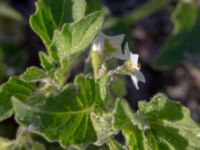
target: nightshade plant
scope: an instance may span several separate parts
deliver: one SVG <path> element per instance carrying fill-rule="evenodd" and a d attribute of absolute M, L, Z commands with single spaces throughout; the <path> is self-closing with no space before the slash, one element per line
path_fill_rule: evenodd
<path fill-rule="evenodd" d="M 17 135 L 16 140 L 0 139 L 0 150 L 24 149 L 29 150 L 29 149 L 42 150 L 46 147 L 32 138 L 31 133 L 35 133 L 42 136 L 49 142 L 57 141 L 64 149 L 84 149 L 93 150 L 97 149 L 106 150 L 121 150 L 125 149 L 130 150 L 196 150 L 200 149 L 200 131 L 199 127 L 190 117 L 189 110 L 180 104 L 169 99 L 163 94 L 158 94 L 154 96 L 150 102 L 140 101 L 138 105 L 139 108 L 137 112 L 133 112 L 124 98 L 114 96 L 110 90 L 110 81 L 116 76 L 129 75 L 132 79 L 134 85 L 138 89 L 138 81 L 145 82 L 145 78 L 140 70 L 137 54 L 132 54 L 126 43 L 124 53 L 121 48 L 124 35 L 113 36 L 108 36 L 102 33 L 101 29 L 104 19 L 104 14 L 100 11 L 85 15 L 86 4 L 84 0 L 38 0 L 36 11 L 30 18 L 30 23 L 33 30 L 39 35 L 46 47 L 47 53 L 40 51 L 39 56 L 41 63 L 41 68 L 35 67 L 30 67 L 21 76 L 10 77 L 10 79 L 0 87 L 0 120 L 2 121 L 14 115 L 17 122 L 20 126 Z M 68 82 L 71 70 L 75 67 L 85 50 L 90 47 L 90 57 L 94 76 L 90 73 L 77 75 L 73 82 Z M 122 66 L 117 66 L 113 69 L 108 67 L 106 62 L 111 59 L 119 59 L 124 62 Z M 115 138 L 119 135 L 120 138 Z"/>

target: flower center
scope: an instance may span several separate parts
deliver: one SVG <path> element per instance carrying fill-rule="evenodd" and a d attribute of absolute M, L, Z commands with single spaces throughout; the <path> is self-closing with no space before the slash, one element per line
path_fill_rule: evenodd
<path fill-rule="evenodd" d="M 110 41 L 106 39 L 105 42 L 105 53 L 110 54 L 114 53 L 116 50 L 117 49 L 113 47 L 113 45 L 109 42 Z"/>
<path fill-rule="evenodd" d="M 141 64 L 139 63 L 138 62 L 137 66 L 140 70 L 141 68 Z"/>

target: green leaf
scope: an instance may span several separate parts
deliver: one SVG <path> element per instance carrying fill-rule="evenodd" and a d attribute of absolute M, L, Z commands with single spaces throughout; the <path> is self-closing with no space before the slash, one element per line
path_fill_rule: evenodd
<path fill-rule="evenodd" d="M 12 141 L 13 144 L 12 149 L 15 150 L 31 150 L 29 149 L 36 150 L 44 150 L 46 149 L 44 145 L 41 143 L 37 141 L 34 141 L 32 137 L 32 134 L 25 128 L 21 126 L 20 126 L 17 131 L 16 138 L 16 139 Z"/>
<path fill-rule="evenodd" d="M 98 139 L 95 143 L 95 145 L 101 146 L 105 144 L 106 144 L 106 141 L 107 143 L 109 137 L 114 134 L 114 132 L 112 128 L 114 119 L 113 115 L 108 113 L 98 114 L 92 113 L 91 116 L 92 121 L 97 135 Z"/>
<path fill-rule="evenodd" d="M 118 97 L 123 97 L 127 95 L 126 82 L 125 78 L 114 77 L 112 82 L 111 83 L 111 89 L 114 94 Z"/>
<path fill-rule="evenodd" d="M 34 82 L 39 81 L 47 77 L 46 72 L 41 69 L 37 67 L 31 67 L 27 69 L 20 77 L 22 79 L 28 82 Z"/>
<path fill-rule="evenodd" d="M 125 136 L 126 142 L 126 146 L 128 146 L 130 150 L 145 150 L 147 149 L 145 141 L 145 137 L 143 131 L 141 130 L 145 128 L 145 123 L 144 123 L 141 121 L 139 121 L 135 114 L 133 114 L 131 110 L 126 101 L 122 99 L 118 99 L 116 103 L 115 110 L 114 115 L 115 113 L 115 121 L 114 128 L 118 130 L 121 129 L 124 136 Z"/>
<path fill-rule="evenodd" d="M 62 64 L 63 59 L 72 55 L 73 54 L 77 53 L 82 51 L 90 45 L 97 34 L 100 30 L 103 23 L 103 16 L 102 12 L 97 12 L 93 13 L 85 17 L 79 21 L 75 23 L 69 24 L 65 24 L 62 29 L 61 31 L 57 30 L 54 35 L 53 38 L 50 48 L 49 52 L 51 56 L 56 62 L 60 61 Z"/>
<path fill-rule="evenodd" d="M 1 121 L 10 117 L 12 114 L 13 113 L 12 108 L 11 97 L 13 97 L 13 96 L 23 101 L 27 99 L 28 95 L 29 96 L 35 91 L 36 87 L 34 84 L 25 82 L 16 77 L 11 77 L 8 82 L 1 86 L 0 95 L 0 121 Z"/>
<path fill-rule="evenodd" d="M 62 62 L 62 63 L 60 68 L 56 68 L 58 69 L 55 71 L 55 79 L 61 84 L 59 85 L 63 85 L 69 76 L 70 74 L 71 69 L 75 66 L 79 55 L 77 54 L 72 54 L 74 55 L 66 56 L 65 58 Z"/>
<path fill-rule="evenodd" d="M 55 29 L 61 29 L 64 23 L 69 23 L 80 20 L 84 16 L 86 7 L 86 3 L 85 0 L 61 0 L 57 1 L 53 0 L 39 0 L 36 4 L 36 10 L 35 14 L 30 17 L 30 23 L 32 28 L 41 38 L 46 46 L 47 47 L 51 42 L 54 32 Z"/>
<path fill-rule="evenodd" d="M 49 70 L 53 67 L 53 65 L 49 57 L 46 53 L 40 51 L 39 53 L 39 57 L 40 59 L 41 65 L 44 69 Z"/>
<path fill-rule="evenodd" d="M 148 145 L 144 148 L 155 150 L 172 150 L 183 149 L 187 150 L 200 149 L 199 139 L 200 140 L 199 132 L 200 134 L 200 129 L 196 123 L 191 119 L 190 115 L 189 110 L 180 104 L 171 100 L 162 94 L 158 94 L 152 98 L 151 102 L 147 102 L 143 101 L 139 102 L 139 110 L 137 114 L 140 121 L 141 119 L 141 124 L 146 124 L 142 129 L 132 116 L 136 116 L 136 114 L 130 114 L 130 109 L 126 103 L 122 101 L 118 102 L 115 113 L 116 121 L 115 127 L 118 129 L 122 128 L 122 131 L 126 138 L 127 145 L 129 146 L 130 150 L 135 149 L 145 149 L 141 146 Z M 141 144 L 142 141 L 145 144 Z M 134 143 L 138 143 L 137 145 Z"/>
<path fill-rule="evenodd" d="M 75 81 L 75 85 L 72 84 L 68 85 L 61 91 L 57 94 L 52 95 L 48 97 L 43 96 L 43 99 L 46 99 L 46 103 L 39 105 L 32 105 L 28 104 L 16 99 L 13 99 L 14 111 L 15 109 L 15 115 L 17 122 L 35 132 L 42 135 L 47 139 L 51 141 L 58 141 L 65 147 L 72 145 L 80 146 L 80 145 L 89 143 L 97 141 L 97 136 L 94 130 L 92 122 L 90 118 L 90 114 L 95 110 L 95 108 L 100 106 L 103 100 L 101 99 L 99 90 L 98 85 L 95 81 L 88 76 L 86 77 L 82 76 L 78 76 Z"/>
<path fill-rule="evenodd" d="M 199 149 L 200 147 L 200 142 L 199 144 L 200 137 L 198 136 L 200 132 L 200 129 L 196 123 L 191 119 L 189 110 L 185 107 L 178 103 L 171 100 L 164 95 L 163 94 L 159 94 L 152 98 L 152 99 L 150 103 L 144 102 L 139 102 L 139 113 L 145 121 L 149 123 L 151 129 L 147 129 L 146 132 L 148 139 L 154 139 L 158 148 L 163 149 L 165 148 L 177 150 L 175 149 L 185 149 L 189 150 L 194 149 Z M 151 140 L 149 140 L 150 145 L 152 144 Z"/>
<path fill-rule="evenodd" d="M 115 138 L 111 137 L 110 137 L 107 144 L 110 150 L 124 150 L 124 149 L 123 145 L 118 142 Z"/>
<path fill-rule="evenodd" d="M 199 45 L 200 33 L 199 35 L 200 29 L 200 10 L 197 3 L 193 1 L 189 2 L 181 2 L 178 4 L 176 9 L 172 17 L 174 25 L 175 26 L 173 32 L 171 36 L 166 42 L 164 46 L 160 51 L 153 65 L 156 69 L 168 69 L 175 65 L 179 64 L 185 60 L 192 60 L 196 57 L 193 56 L 200 56 L 200 49 Z"/>

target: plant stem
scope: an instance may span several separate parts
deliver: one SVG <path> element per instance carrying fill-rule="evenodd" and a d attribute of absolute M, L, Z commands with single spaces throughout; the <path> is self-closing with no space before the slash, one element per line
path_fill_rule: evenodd
<path fill-rule="evenodd" d="M 115 140 L 113 136 L 112 136 L 108 138 L 108 143 L 107 144 L 110 150 L 123 150 L 123 147 Z"/>

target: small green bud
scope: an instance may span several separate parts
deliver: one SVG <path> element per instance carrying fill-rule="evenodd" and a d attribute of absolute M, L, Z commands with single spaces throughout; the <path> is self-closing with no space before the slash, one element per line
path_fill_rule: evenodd
<path fill-rule="evenodd" d="M 91 56 L 92 64 L 94 72 L 94 75 L 96 79 L 99 77 L 99 69 L 102 63 L 103 55 L 100 51 L 91 51 Z"/>

